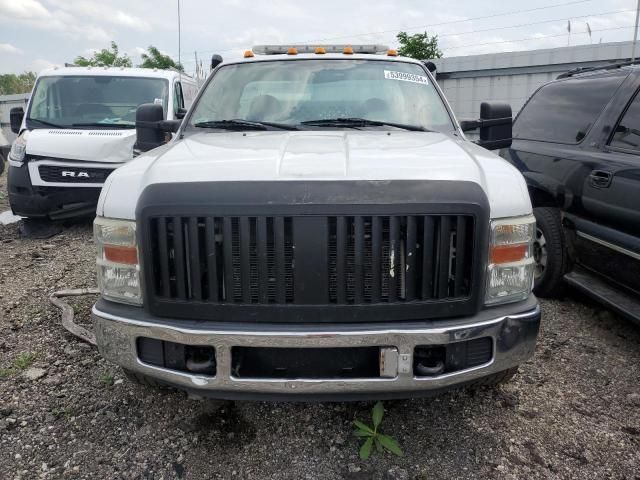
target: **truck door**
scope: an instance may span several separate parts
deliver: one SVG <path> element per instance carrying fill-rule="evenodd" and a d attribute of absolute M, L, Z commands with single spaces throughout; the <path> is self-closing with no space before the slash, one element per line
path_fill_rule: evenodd
<path fill-rule="evenodd" d="M 582 203 L 588 222 L 576 225 L 578 240 L 578 260 L 590 268 L 640 292 L 640 95 L 637 91 L 619 116 L 603 152 L 589 164 L 591 169 L 583 184 Z"/>
<path fill-rule="evenodd" d="M 184 108 L 189 109 L 191 106 L 195 97 L 196 90 L 194 85 L 186 81 L 183 85 L 183 92 Z"/>
<path fill-rule="evenodd" d="M 591 137 L 599 118 L 629 74 L 625 72 L 617 71 L 587 78 L 572 78 L 550 83 L 540 88 L 531 98 L 517 117 L 513 127 L 514 139 L 512 148 L 504 155 L 524 174 L 530 189 L 553 199 L 562 210 L 577 217 L 589 217 L 582 202 L 585 181 L 596 167 L 594 164 L 602 154 L 602 150 L 591 146 Z"/>
<path fill-rule="evenodd" d="M 585 181 L 583 189 L 583 204 L 585 211 L 595 218 L 602 224 L 640 238 L 640 95 L 636 94 L 619 119 L 604 151 L 599 159 L 592 164 L 593 168 Z"/>
<path fill-rule="evenodd" d="M 182 87 L 180 82 L 176 81 L 174 84 L 173 99 L 172 110 L 173 108 L 173 119 L 177 118 L 176 114 L 180 109 L 184 109 L 185 105 Z"/>

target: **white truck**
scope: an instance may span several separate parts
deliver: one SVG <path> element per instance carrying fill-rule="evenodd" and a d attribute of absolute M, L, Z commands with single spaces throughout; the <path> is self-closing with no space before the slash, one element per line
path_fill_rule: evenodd
<path fill-rule="evenodd" d="M 8 155 L 8 188 L 10 204 L 14 214 L 26 217 L 42 217 L 55 219 L 94 214 L 101 187 L 111 172 L 135 156 L 135 112 L 140 104 L 151 102 L 163 108 L 163 117 L 170 120 L 181 118 L 197 93 L 197 83 L 187 75 L 174 71 L 137 68 L 69 67 L 48 69 L 40 73 L 26 108 L 18 107 L 11 110 L 11 128 L 18 135 Z"/>
<path fill-rule="evenodd" d="M 412 397 L 471 383 L 496 384 L 507 380 L 533 353 L 541 317 L 538 303 L 532 292 L 534 220 L 525 181 L 515 168 L 485 148 L 502 148 L 511 142 L 511 110 L 507 104 L 482 104 L 481 119 L 461 123 L 467 129 L 480 126 L 480 145 L 469 142 L 425 64 L 378 45 L 312 47 L 271 45 L 247 51 L 244 59 L 217 65 L 182 122 L 167 122 L 157 104 L 137 108 L 138 143 L 149 151 L 110 175 L 100 196 L 95 223 L 100 298 L 91 311 L 101 355 L 123 367 L 130 378 L 146 384 L 173 386 L 196 396 L 227 398 L 339 399 Z M 160 146 L 167 130 L 177 134 L 168 144 Z"/>

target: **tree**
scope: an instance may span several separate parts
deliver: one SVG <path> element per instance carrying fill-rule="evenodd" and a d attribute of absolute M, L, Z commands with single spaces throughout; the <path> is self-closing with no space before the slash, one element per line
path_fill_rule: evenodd
<path fill-rule="evenodd" d="M 31 91 L 35 82 L 36 76 L 34 72 L 29 71 L 21 74 L 6 74 L 0 75 L 0 95 L 27 93 Z"/>
<path fill-rule="evenodd" d="M 148 49 L 148 53 L 141 53 L 142 64 L 138 66 L 145 68 L 170 69 L 175 69 L 180 71 L 184 71 L 183 66 L 179 63 L 175 62 L 170 56 L 161 53 L 158 48 L 149 45 Z"/>
<path fill-rule="evenodd" d="M 119 56 L 119 50 L 117 44 L 112 40 L 110 50 L 106 49 L 103 49 L 94 53 L 92 57 L 88 58 L 81 56 L 76 57 L 74 63 L 79 66 L 95 66 L 102 67 L 106 66 L 121 67 L 132 67 L 132 62 L 125 52 L 124 56 Z"/>
<path fill-rule="evenodd" d="M 429 36 L 427 32 L 410 35 L 402 31 L 395 36 L 400 44 L 398 51 L 400 55 L 422 60 L 437 58 L 442 58 L 442 53 L 438 46 L 438 39 L 437 35 Z"/>

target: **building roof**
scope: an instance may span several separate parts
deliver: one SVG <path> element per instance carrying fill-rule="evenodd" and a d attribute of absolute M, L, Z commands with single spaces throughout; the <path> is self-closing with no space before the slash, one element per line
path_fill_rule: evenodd
<path fill-rule="evenodd" d="M 561 73 L 581 67 L 589 67 L 604 66 L 613 62 L 631 59 L 632 42 L 611 42 L 613 43 L 591 44 L 556 48 L 500 53 L 449 57 L 431 60 L 436 65 L 438 78 L 465 78 L 504 75 L 533 74 L 544 72 L 556 72 Z"/>

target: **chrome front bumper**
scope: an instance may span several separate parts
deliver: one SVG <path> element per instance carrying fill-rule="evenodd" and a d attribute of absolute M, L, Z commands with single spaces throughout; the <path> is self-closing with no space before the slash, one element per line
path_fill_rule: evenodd
<path fill-rule="evenodd" d="M 150 317 L 139 308 L 116 305 L 101 300 L 94 307 L 92 313 L 99 350 L 105 358 L 129 370 L 143 374 L 196 395 L 224 398 L 352 399 L 361 398 L 393 398 L 417 396 L 433 391 L 443 390 L 509 369 L 525 361 L 533 355 L 540 321 L 540 309 L 534 296 L 519 304 L 484 310 L 474 317 L 441 321 L 403 323 L 396 325 L 302 325 L 210 324 L 203 322 L 171 320 Z M 307 348 L 375 346 L 396 348 L 398 353 L 391 367 L 396 374 L 387 378 L 343 379 L 255 379 L 234 377 L 231 366 L 231 350 L 233 346 L 246 347 L 290 347 Z M 490 336 L 493 340 L 493 358 L 483 365 L 433 377 L 416 377 L 413 373 L 413 354 L 415 345 L 442 345 Z M 217 372 L 215 377 L 179 372 L 143 363 L 138 357 L 136 343 L 137 337 L 145 337 L 191 345 L 212 345 L 216 350 Z M 389 364 L 384 373 L 389 374 Z"/>

